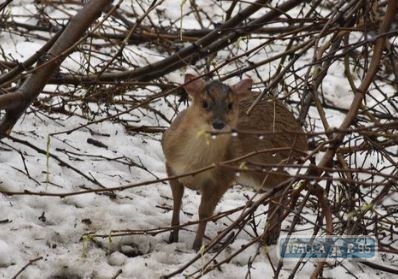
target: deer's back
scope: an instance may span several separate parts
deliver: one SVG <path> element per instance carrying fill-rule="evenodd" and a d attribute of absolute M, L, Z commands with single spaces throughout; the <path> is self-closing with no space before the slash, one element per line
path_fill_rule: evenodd
<path fill-rule="evenodd" d="M 253 99 L 249 99 L 240 102 L 240 112 L 237 130 L 241 131 L 233 141 L 235 153 L 235 158 L 253 152 L 259 153 L 244 160 L 248 168 L 262 170 L 272 168 L 266 166 L 274 164 L 276 170 L 276 165 L 291 162 L 296 157 L 303 155 L 293 150 L 307 151 L 307 140 L 300 125 L 293 115 L 280 101 L 272 99 L 261 100 L 252 110 L 249 116 L 245 113 L 253 102 Z M 263 181 L 265 175 L 258 172 L 252 172 L 246 174 L 243 180 L 250 180 L 249 184 L 258 184 Z M 286 179 L 286 176 L 282 176 L 274 174 L 269 174 L 266 183 L 266 188 L 271 188 Z M 283 151 L 277 151 L 278 147 L 288 149 Z"/>

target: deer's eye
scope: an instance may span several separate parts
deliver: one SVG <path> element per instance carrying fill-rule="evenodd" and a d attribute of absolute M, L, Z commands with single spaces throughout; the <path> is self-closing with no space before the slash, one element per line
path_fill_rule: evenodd
<path fill-rule="evenodd" d="M 208 101 L 204 100 L 202 102 L 202 106 L 205 110 L 209 110 L 210 109 L 210 105 L 209 105 Z"/>
<path fill-rule="evenodd" d="M 227 107 L 229 111 L 233 109 L 233 103 L 231 102 L 232 103 L 228 103 L 228 107 Z"/>

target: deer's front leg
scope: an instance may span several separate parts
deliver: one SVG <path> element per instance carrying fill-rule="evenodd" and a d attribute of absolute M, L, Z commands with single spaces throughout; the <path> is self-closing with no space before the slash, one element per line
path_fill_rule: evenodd
<path fill-rule="evenodd" d="M 181 183 L 177 180 L 171 180 L 169 181 L 172 192 L 173 200 L 173 212 L 172 217 L 171 226 L 175 227 L 180 225 L 180 212 L 182 203 L 182 199 L 184 191 L 184 187 L 182 183 Z M 174 228 L 171 232 L 169 238 L 169 243 L 178 242 L 178 238 L 179 230 L 178 228 Z M 166 166 L 169 177 L 173 175 L 170 170 L 168 166 L 167 168 Z"/>
<path fill-rule="evenodd" d="M 199 223 L 195 239 L 193 244 L 193 248 L 196 252 L 201 248 L 206 227 L 208 218 L 211 217 L 217 204 L 225 192 L 229 187 L 229 183 L 220 183 L 216 184 L 213 182 L 209 182 L 201 188 L 201 201 L 199 209 L 199 217 L 200 223 Z"/>

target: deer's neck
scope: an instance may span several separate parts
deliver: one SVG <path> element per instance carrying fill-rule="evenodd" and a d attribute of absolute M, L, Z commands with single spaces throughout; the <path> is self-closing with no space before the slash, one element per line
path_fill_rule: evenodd
<path fill-rule="evenodd" d="M 169 158 L 168 163 L 176 174 L 182 174 L 187 172 L 196 170 L 227 159 L 227 155 L 230 147 L 230 143 L 231 139 L 230 135 L 218 135 L 215 137 L 211 136 L 207 131 L 206 125 L 200 122 L 188 109 L 176 122 L 177 127 L 174 127 L 173 131 L 170 135 L 169 141 L 173 143 L 169 151 Z"/>

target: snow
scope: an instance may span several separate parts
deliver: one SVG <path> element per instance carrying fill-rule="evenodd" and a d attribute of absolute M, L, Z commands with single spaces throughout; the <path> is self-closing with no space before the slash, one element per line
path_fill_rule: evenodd
<path fill-rule="evenodd" d="M 120 278 L 157 278 L 175 270 L 195 256 L 195 252 L 190 248 L 193 241 L 195 227 L 180 231 L 180 242 L 171 244 L 167 244 L 168 232 L 155 235 L 134 235 L 118 237 L 105 237 L 113 230 L 133 230 L 157 228 L 168 226 L 171 218 L 171 211 L 160 207 L 165 205 L 171 208 L 172 202 L 169 187 L 161 182 L 116 193 L 116 198 L 92 193 L 70 196 L 64 198 L 22 195 L 0 196 L 1 220 L 8 220 L 0 223 L 0 278 L 9 278 L 31 260 L 38 257 L 44 257 L 28 267 L 19 278 L 52 278 L 63 275 L 67 278 L 111 278 L 121 269 Z M 140 168 L 129 167 L 114 161 L 87 158 L 83 161 L 74 161 L 58 150 L 77 151 L 82 154 L 100 155 L 113 158 L 123 155 L 135 161 L 140 158 L 144 166 L 151 167 L 151 172 L 161 178 L 166 176 L 164 169 L 159 137 L 133 136 L 126 133 L 121 126 L 108 122 L 90 125 L 90 129 L 100 133 L 110 134 L 110 137 L 92 136 L 88 129 L 81 129 L 71 134 L 60 134 L 56 136 L 57 140 L 51 140 L 49 152 L 57 155 L 86 174 L 90 174 L 107 187 L 112 187 L 145 181 L 154 179 L 153 175 Z M 50 183 L 46 183 L 47 162 L 45 154 L 39 154 L 31 148 L 3 138 L 0 147 L 10 151 L 1 151 L 1 189 L 20 192 L 26 190 L 37 192 L 66 193 L 83 190 L 79 186 L 95 187 L 67 167 L 61 166 L 51 158 L 49 162 Z M 77 117 L 67 118 L 59 115 L 59 125 L 52 120 L 39 120 L 34 114 L 27 114 L 15 128 L 12 135 L 18 138 L 26 140 L 45 151 L 47 134 L 57 131 L 68 130 L 85 122 Z M 222 271 L 213 271 L 203 278 L 243 278 L 248 270 L 247 265 L 249 260 L 256 255 L 257 246 L 252 246 L 222 267 Z M 225 194 L 216 211 L 225 211 L 244 205 L 246 201 L 245 195 L 250 197 L 255 194 L 249 189 L 237 185 Z M 197 210 L 200 198 L 194 191 L 186 190 L 181 223 L 197 220 Z M 260 253 L 255 259 L 250 270 L 252 278 L 263 278 L 264 274 L 272 274 L 272 269 L 264 254 Z M 213 237 L 239 216 L 239 212 L 215 222 L 209 222 L 206 235 Z M 241 233 L 236 240 L 222 253 L 222 257 L 227 257 L 249 241 L 250 228 L 247 233 Z M 94 137 L 109 146 L 108 150 L 86 143 L 89 137 Z M 214 255 L 210 253 L 187 270 L 186 275 L 201 268 L 201 264 Z M 305 277 L 312 271 L 308 265 L 298 273 Z M 289 263 L 283 271 L 281 277 L 288 275 Z M 104 234 L 104 238 L 93 238 L 90 234 Z M 22 163 L 22 156 L 29 174 L 29 178 Z M 263 207 L 258 210 L 259 214 L 267 209 Z M 336 273 L 340 268 L 335 268 L 332 274 Z M 342 269 L 338 272 L 344 277 Z M 183 274 L 175 278 L 184 278 Z"/>
<path fill-rule="evenodd" d="M 1 240 L 0 241 L 0 267 L 5 267 L 9 266 L 13 262 L 12 251 L 12 247 L 8 245 L 5 241 Z"/>
<path fill-rule="evenodd" d="M 158 182 L 114 192 L 114 197 L 103 193 L 87 193 L 63 197 L 32 195 L 0 195 L 0 278 L 11 278 L 32 260 L 37 259 L 17 278 L 112 278 L 118 274 L 117 278 L 158 278 L 179 268 L 197 255 L 191 248 L 197 226 L 191 226 L 180 231 L 179 243 L 167 243 L 168 233 L 110 236 L 112 232 L 123 232 L 127 230 L 144 230 L 168 227 L 170 223 L 172 203 L 171 192 L 167 183 Z M 101 188 L 69 167 L 46 155 L 47 151 L 107 188 L 125 186 L 166 177 L 163 155 L 160 144 L 161 135 L 129 135 L 123 126 L 109 120 L 94 124 L 70 133 L 66 132 L 89 122 L 83 117 L 52 114 L 51 118 L 28 110 L 12 131 L 11 136 L 29 143 L 45 152 L 41 154 L 31 147 L 6 138 L 0 139 L 0 191 L 21 193 L 25 191 L 63 194 Z M 250 272 L 251 278 L 265 278 L 273 273 L 272 267 L 263 250 L 253 245 L 221 267 L 203 276 L 203 278 L 244 278 Z M 237 185 L 226 193 L 217 207 L 216 212 L 227 211 L 244 205 L 255 193 L 250 189 Z M 344 107 L 351 102 L 346 98 L 343 103 L 338 92 L 347 92 L 340 69 L 330 69 L 334 72 L 328 78 L 323 86 L 327 96 L 339 106 Z M 124 53 L 133 63 L 139 64 L 157 61 L 164 56 L 149 48 L 133 46 L 125 48 Z M 200 196 L 195 192 L 187 189 L 184 194 L 181 222 L 197 221 Z M 41 45 L 34 42 L 17 41 L 3 37 L 6 46 L 12 56 L 22 60 L 34 53 Z M 251 240 L 254 231 L 247 226 L 221 254 L 217 261 L 227 258 Z M 240 211 L 214 222 L 209 222 L 205 235 L 212 239 L 241 215 Z M 388 274 L 347 262 L 344 266 L 359 278 L 390 278 Z M 139 125 L 156 125 L 158 120 L 156 116 L 147 111 L 134 111 L 122 119 L 139 121 Z M 203 267 L 216 254 L 208 253 L 176 278 L 185 278 Z M 352 278 L 342 266 L 326 269 L 323 277 L 338 278 Z M 164 8 L 168 17 L 178 18 L 181 14 L 172 1 L 166 1 Z M 314 268 L 314 264 L 308 264 L 297 271 L 297 278 L 308 278 Z M 344 115 L 326 110 L 328 119 L 332 125 L 338 126 Z M 162 99 L 155 103 L 170 118 L 174 112 Z M 75 61 L 69 58 L 65 65 L 76 70 L 80 69 L 79 55 L 74 54 Z M 192 14 L 184 18 L 183 25 L 199 28 Z M 287 278 L 295 264 L 286 263 L 279 278 Z M 263 213 L 267 207 L 261 206 L 257 211 L 260 230 L 264 227 Z M 183 73 L 178 71 L 167 75 L 171 79 L 181 84 Z M 277 265 L 275 247 L 269 247 L 271 261 Z M 267 77 L 274 65 L 265 65 L 260 69 Z M 87 143 L 87 139 L 93 139 L 105 144 L 106 148 Z M 29 13 L 26 9 L 15 4 L 16 12 Z M 397 197 L 390 196 L 388 202 L 396 204 Z M 230 53 L 220 51 L 220 61 Z M 214 7 L 208 7 L 209 11 L 222 13 Z M 316 216 L 310 213 L 306 218 L 315 220 Z M 254 60 L 264 54 L 260 53 L 250 58 Z M 311 107 L 311 113 L 316 116 L 316 110 Z M 285 227 L 290 222 L 289 218 L 284 223 Z M 46 90 L 55 87 L 49 84 Z M 159 120 L 164 126 L 168 124 Z M 82 116 L 80 108 L 76 108 Z M 137 57 L 136 52 L 143 56 Z"/>

